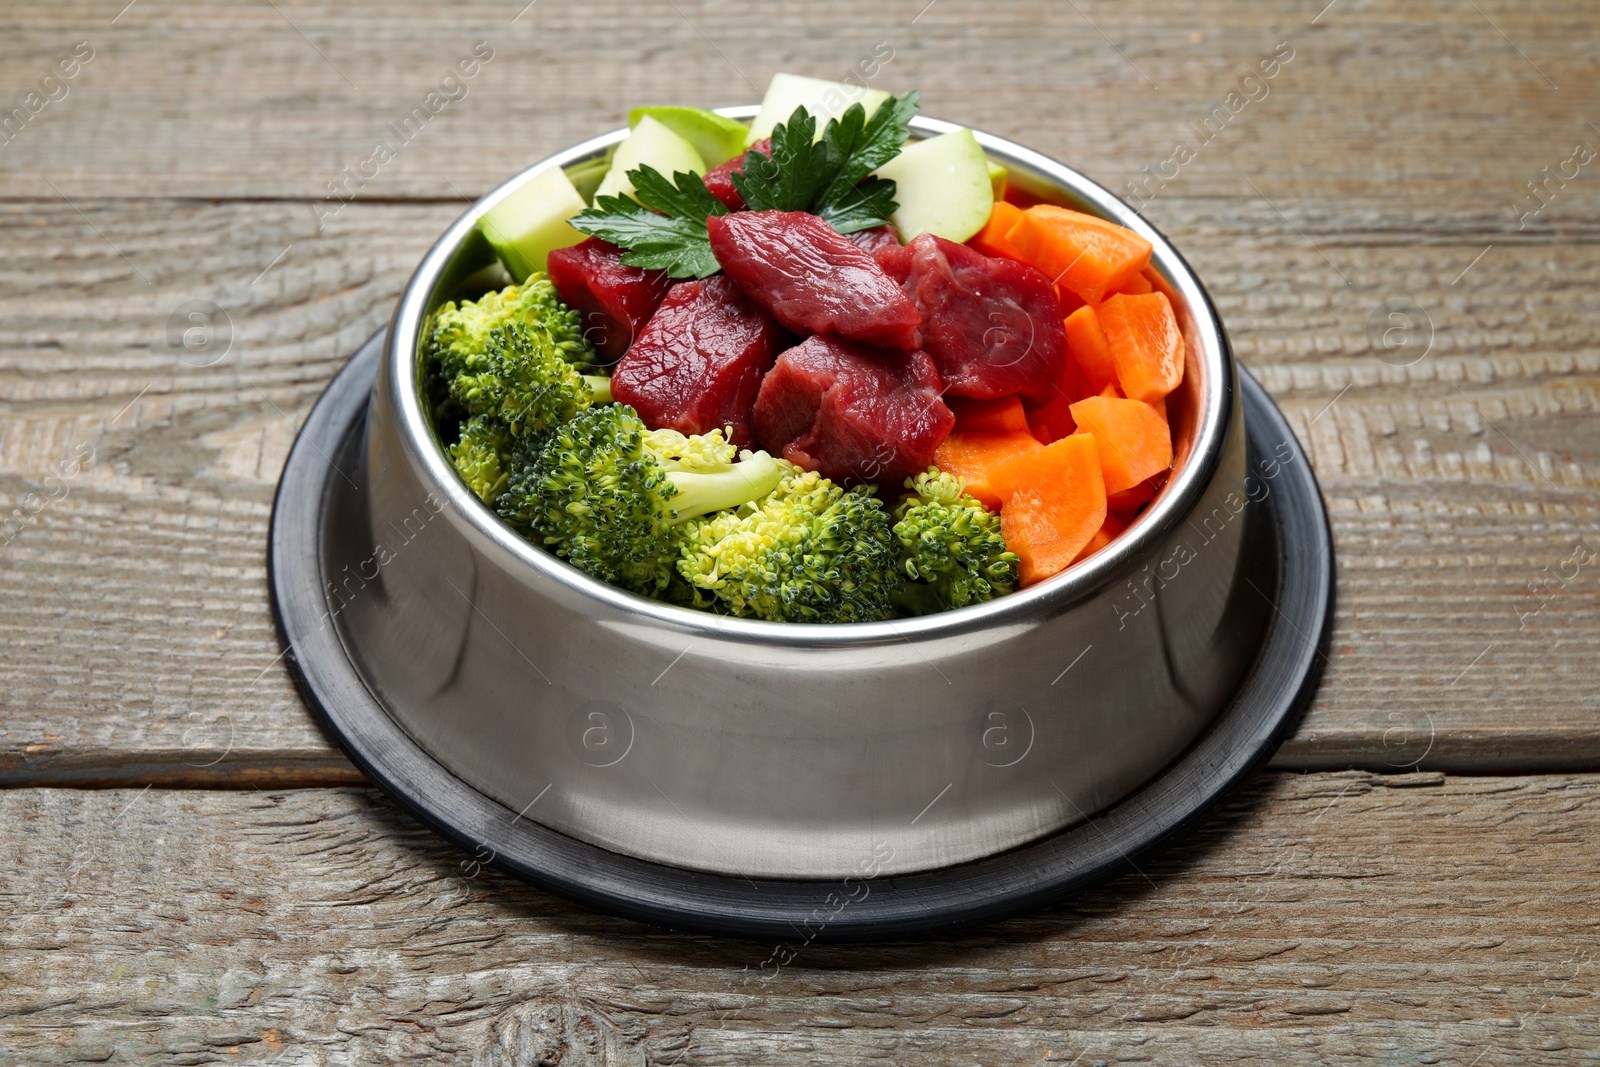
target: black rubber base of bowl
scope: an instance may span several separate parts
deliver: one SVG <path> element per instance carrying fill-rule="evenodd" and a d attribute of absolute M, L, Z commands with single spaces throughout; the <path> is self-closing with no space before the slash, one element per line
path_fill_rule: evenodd
<path fill-rule="evenodd" d="M 1271 607 L 1257 660 L 1231 704 L 1202 738 L 1154 780 L 1108 810 L 1046 839 L 974 862 L 923 873 L 843 882 L 758 879 L 701 873 L 619 855 L 531 823 L 451 774 L 399 727 L 367 688 L 326 617 L 320 548 L 329 499 L 355 491 L 367 410 L 384 334 L 380 331 L 353 356 L 312 410 L 289 456 L 275 500 L 269 547 L 269 583 L 286 656 L 305 699 L 367 776 L 428 824 L 473 854 L 543 889 L 596 908 L 664 926 L 799 945 L 816 941 L 854 941 L 925 936 L 1016 915 L 1061 900 L 1118 876 L 1196 822 L 1239 780 L 1271 755 L 1307 706 L 1321 674 L 1332 613 L 1333 549 L 1320 491 L 1293 433 L 1262 387 L 1240 371 L 1253 487 L 1246 546 L 1257 590 Z"/>

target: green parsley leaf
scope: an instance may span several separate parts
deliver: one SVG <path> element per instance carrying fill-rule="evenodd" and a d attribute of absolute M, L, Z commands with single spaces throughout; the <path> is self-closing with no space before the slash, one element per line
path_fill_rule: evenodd
<path fill-rule="evenodd" d="M 824 142 L 832 141 L 830 153 L 838 158 L 838 171 L 817 202 L 816 212 L 831 222 L 830 213 L 844 215 L 851 213 L 850 206 L 857 205 L 853 212 L 859 219 L 865 205 L 886 204 L 878 220 L 838 231 L 844 233 L 884 224 L 894 208 L 894 182 L 876 178 L 863 181 L 873 171 L 898 155 L 907 138 L 910 120 L 919 107 L 920 92 L 913 90 L 884 102 L 863 125 L 857 116 L 865 115 L 859 105 L 854 105 L 837 125 L 831 123 L 824 135 Z"/>
<path fill-rule="evenodd" d="M 896 182 L 871 176 L 858 184 L 847 187 L 833 200 L 820 207 L 816 213 L 839 233 L 848 234 L 885 225 L 896 208 Z"/>
<path fill-rule="evenodd" d="M 838 119 L 829 121 L 820 139 L 816 137 L 816 121 L 803 106 L 773 129 L 770 152 L 749 151 L 741 173 L 732 174 L 732 182 L 751 210 L 809 211 L 820 216 L 842 235 L 886 224 L 896 207 L 894 182 L 869 175 L 900 152 L 920 97 L 915 90 L 884 102 L 868 120 L 862 105 L 854 104 Z M 621 262 L 634 267 L 664 270 L 673 278 L 707 277 L 721 269 L 710 248 L 706 218 L 727 213 L 727 207 L 708 191 L 701 176 L 677 172 L 671 182 L 647 164 L 627 173 L 634 186 L 634 198 L 604 196 L 571 220 L 573 228 L 627 249 Z"/>
<path fill-rule="evenodd" d="M 920 94 L 914 90 L 884 102 L 869 120 L 860 104 L 852 105 L 839 119 L 829 121 L 820 140 L 815 138 L 815 121 L 802 106 L 786 122 L 774 127 L 770 154 L 750 151 L 742 172 L 731 175 L 733 182 L 748 206 L 755 210 L 809 211 L 820 216 L 842 234 L 884 225 L 896 207 L 894 182 L 867 176 L 898 154 L 907 136 L 909 120 L 917 110 Z"/>
<path fill-rule="evenodd" d="M 570 220 L 575 229 L 628 249 L 621 258 L 624 264 L 645 269 L 665 270 L 671 278 L 705 278 L 721 269 L 710 249 L 706 220 L 707 216 L 727 214 L 727 207 L 707 190 L 700 175 L 678 172 L 670 182 L 651 166 L 645 165 L 628 172 L 637 199 L 614 196 L 600 196 L 594 205 Z"/>
<path fill-rule="evenodd" d="M 704 219 L 712 214 L 727 214 L 727 206 L 708 191 L 700 174 L 678 172 L 671 183 L 652 167 L 647 164 L 628 172 L 629 179 L 633 182 L 636 199 L 646 206 L 674 217 L 700 219 L 703 228 Z"/>
<path fill-rule="evenodd" d="M 816 140 L 815 120 L 802 105 L 784 122 L 773 127 L 769 152 L 748 151 L 742 171 L 731 174 L 732 181 L 750 210 L 807 211 L 834 177 L 825 140 Z"/>

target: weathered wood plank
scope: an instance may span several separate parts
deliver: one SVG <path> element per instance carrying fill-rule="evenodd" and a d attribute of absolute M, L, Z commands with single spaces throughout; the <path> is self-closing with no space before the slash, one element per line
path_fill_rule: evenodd
<path fill-rule="evenodd" d="M 1595 958 L 1600 949 L 1592 842 L 1600 828 L 1600 776 L 1508 778 L 1266 774 L 1190 841 L 1111 886 L 1039 915 L 928 943 L 805 948 L 784 968 L 771 961 L 775 947 L 672 934 L 589 913 L 485 871 L 367 791 L 243 792 L 12 790 L 0 792 L 0 887 L 11 919 L 0 932 L 0 1046 L 22 1063 L 155 1058 L 198 1063 L 236 1055 L 281 1063 L 345 1064 L 440 1059 L 533 1065 L 562 1031 L 575 1042 L 561 1063 L 1026 1062 L 1154 1062 L 1569 1064 L 1600 1053 Z"/>
<path fill-rule="evenodd" d="M 393 299 L 427 241 L 457 210 L 445 205 L 382 208 L 350 230 L 355 209 L 310 242 L 299 205 L 211 206 L 162 203 L 114 209 L 86 204 L 86 218 L 58 206 L 8 205 L 0 214 L 9 248 L 38 250 L 0 266 L 0 408 L 0 478 L 9 515 L 39 507 L 38 517 L 5 527 L 4 688 L 6 761 L 63 782 L 129 774 L 214 782 L 246 771 L 292 784 L 355 780 L 355 772 L 304 712 L 281 664 L 265 589 L 265 535 L 274 485 L 299 421 L 346 356 L 389 316 Z M 198 299 L 228 310 L 232 343 L 175 356 L 166 327 L 176 308 Z"/>
<path fill-rule="evenodd" d="M 848 0 L 739 4 L 702 0 L 647 4 L 490 1 L 442 6 L 413 0 L 381 5 L 144 0 L 124 13 L 121 3 L 71 2 L 8 10 L 0 50 L 7 111 L 83 39 L 96 55 L 0 152 L 0 196 L 52 195 L 47 179 L 68 196 L 323 197 L 345 167 L 356 167 L 382 138 L 399 153 L 358 191 L 365 197 L 453 197 L 457 188 L 478 191 L 547 152 L 617 125 L 628 107 L 653 102 L 711 105 L 754 101 L 777 69 L 838 79 L 875 56 L 891 56 L 872 80 L 880 86 L 923 89 L 929 113 L 1011 135 L 1071 161 L 1115 188 L 1169 158 L 1180 140 L 1197 150 L 1174 184 L 1190 195 L 1252 195 L 1246 178 L 1279 203 L 1311 196 L 1366 196 L 1408 206 L 1510 202 L 1523 184 L 1585 137 L 1598 66 L 1590 48 L 1594 12 L 1583 0 L 1527 5 L 1430 1 L 1400 8 L 1347 1 L 1322 14 L 1326 1 L 1109 3 L 980 5 L 968 0 L 911 0 L 864 9 Z M 480 39 L 495 50 L 459 98 L 405 137 L 393 132 Z M 1294 55 L 1262 89 L 1240 83 L 1283 42 Z M 1208 142 L 1197 129 L 1232 94 L 1243 101 Z M 1563 214 L 1592 215 L 1595 193 L 1579 184 Z"/>
<path fill-rule="evenodd" d="M 263 550 L 273 484 L 298 422 L 348 352 L 383 321 L 415 260 L 459 208 L 453 204 L 352 206 L 313 237 L 296 204 L 84 203 L 85 217 L 50 201 L 4 206 L 0 224 L 10 256 L 0 271 L 0 489 L 9 510 L 63 492 L 0 549 L 0 623 L 8 651 L 0 683 L 0 778 L 12 782 L 305 784 L 348 781 L 353 773 L 301 708 L 280 665 L 265 594 Z M 1588 232 L 1500 245 L 1453 286 L 1452 280 L 1490 238 L 1492 217 L 1450 238 L 1349 205 L 1343 215 L 1301 218 L 1302 229 L 1354 282 L 1345 287 L 1321 256 L 1259 201 L 1169 198 L 1151 207 L 1212 288 L 1242 358 L 1274 393 L 1309 451 L 1331 509 L 1341 569 L 1337 628 L 1327 685 L 1279 764 L 1304 767 L 1582 768 L 1600 765 L 1600 724 L 1586 650 L 1600 640 L 1600 602 L 1592 566 L 1553 586 L 1580 539 L 1598 547 L 1600 438 L 1594 431 L 1600 346 L 1592 299 L 1600 274 Z M 1386 365 L 1367 335 L 1371 309 L 1396 294 L 1395 280 L 1435 318 L 1433 351 L 1410 367 Z M 168 317 L 192 299 L 228 309 L 233 348 L 211 366 L 185 366 L 166 343 Z M 70 479 L 46 477 L 83 444 L 95 450 Z"/>
<path fill-rule="evenodd" d="M 0 121 L 78 40 L 96 54 L 0 154 L 0 511 L 64 494 L 0 536 L 0 784 L 156 785 L 156 789 L 0 791 L 1 890 L 11 919 L 0 933 L 0 1046 L 7 1061 L 362 1063 L 471 1058 L 481 1063 L 1156 1062 L 1563 1064 L 1600 1055 L 1592 844 L 1600 779 L 1267 774 L 1187 844 L 1111 887 L 1043 915 L 928 944 L 806 949 L 769 980 L 773 948 L 667 934 L 587 913 L 484 871 L 366 790 L 281 791 L 360 780 L 301 707 L 276 657 L 262 561 L 271 489 L 298 422 L 347 353 L 382 322 L 413 263 L 461 204 L 550 150 L 616 125 L 630 104 L 748 102 L 778 68 L 831 77 L 892 49 L 877 85 L 924 88 L 926 111 L 1011 136 L 1067 160 L 1121 193 L 1185 142 L 1198 152 L 1143 208 L 1201 269 L 1245 362 L 1263 378 L 1309 450 L 1329 502 L 1340 559 L 1339 613 L 1327 683 L 1280 766 L 1503 770 L 1600 768 L 1592 651 L 1600 638 L 1595 568 L 1569 569 L 1576 544 L 1600 545 L 1596 186 L 1575 178 L 1518 229 L 1526 183 L 1596 138 L 1593 5 L 1295 3 L 939 4 L 510 3 L 356 5 L 72 0 L 0 13 Z M 495 58 L 336 215 L 326 187 L 369 154 L 479 39 Z M 227 309 L 234 344 L 215 364 L 186 366 L 167 343 L 168 319 L 188 300 Z M 1412 299 L 1433 318 L 1433 349 L 1414 366 L 1373 348 L 1368 322 L 1379 303 Z M 1295 58 L 1211 140 L 1194 129 L 1281 40 Z M 233 786 L 231 793 L 168 792 L 165 786 Z"/>

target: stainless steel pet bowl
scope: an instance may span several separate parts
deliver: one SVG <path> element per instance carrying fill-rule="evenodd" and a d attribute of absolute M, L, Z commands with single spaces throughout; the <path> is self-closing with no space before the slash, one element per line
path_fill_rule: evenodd
<path fill-rule="evenodd" d="M 840 626 L 768 624 L 679 609 L 599 583 L 518 536 L 475 498 L 452 470 L 422 402 L 420 345 L 433 310 L 502 283 L 475 225 L 484 212 L 545 166 L 563 166 L 588 193 L 624 129 L 550 157 L 484 197 L 454 223 L 421 262 L 393 316 L 369 410 L 358 503 L 329 554 L 351 562 L 329 575 L 329 616 L 367 686 L 412 739 L 455 776 L 523 818 L 605 850 L 676 867 L 761 878 L 826 879 L 857 875 L 872 858 L 897 874 L 941 868 L 1010 850 L 1103 811 L 1173 763 L 1229 702 L 1258 649 L 1266 616 L 1243 558 L 1246 442 L 1234 362 L 1220 322 L 1198 279 L 1166 239 L 1123 203 L 1070 168 L 995 135 L 977 137 L 1025 194 L 1100 215 L 1138 232 L 1154 245 L 1152 264 L 1172 300 L 1189 347 L 1184 385 L 1168 402 L 1175 433 L 1175 472 L 1143 516 L 1108 548 L 1046 582 L 980 606 L 912 620 Z M 928 137 L 957 127 L 919 117 L 912 132 Z"/>

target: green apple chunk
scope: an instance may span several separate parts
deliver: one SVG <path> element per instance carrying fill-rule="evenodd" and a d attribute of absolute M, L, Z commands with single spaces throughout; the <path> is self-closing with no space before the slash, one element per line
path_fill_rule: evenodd
<path fill-rule="evenodd" d="M 596 191 L 596 197 L 606 195 L 631 196 L 635 190 L 626 172 L 647 164 L 670 180 L 679 172 L 704 173 L 707 168 L 703 158 L 691 143 L 655 118 L 643 115 L 628 136 L 616 149 L 611 166 Z"/>
<path fill-rule="evenodd" d="M 970 130 L 962 129 L 909 144 L 899 154 L 877 170 L 877 176 L 895 181 L 898 207 L 890 218 L 906 243 L 925 231 L 961 244 L 977 234 L 988 221 L 994 202 L 994 187 L 985 153 Z"/>
<path fill-rule="evenodd" d="M 548 254 L 555 249 L 571 246 L 585 239 L 585 235 L 572 227 L 567 221 L 588 206 L 560 167 L 552 166 L 538 173 L 487 212 L 477 226 L 518 284 L 534 273 L 545 271 Z"/>
<path fill-rule="evenodd" d="M 747 134 L 746 143 L 751 144 L 770 136 L 774 127 L 787 121 L 796 109 L 803 105 L 816 121 L 816 135 L 820 138 L 828 120 L 840 118 L 851 105 L 860 102 L 869 118 L 890 95 L 886 91 L 790 74 L 778 73 L 772 78 L 759 111 Z"/>
<path fill-rule="evenodd" d="M 679 106 L 635 108 L 629 112 L 629 127 L 636 127 L 645 116 L 654 119 L 689 142 L 699 154 L 707 167 L 715 167 L 745 152 L 747 129 L 743 123 L 703 109 Z"/>

